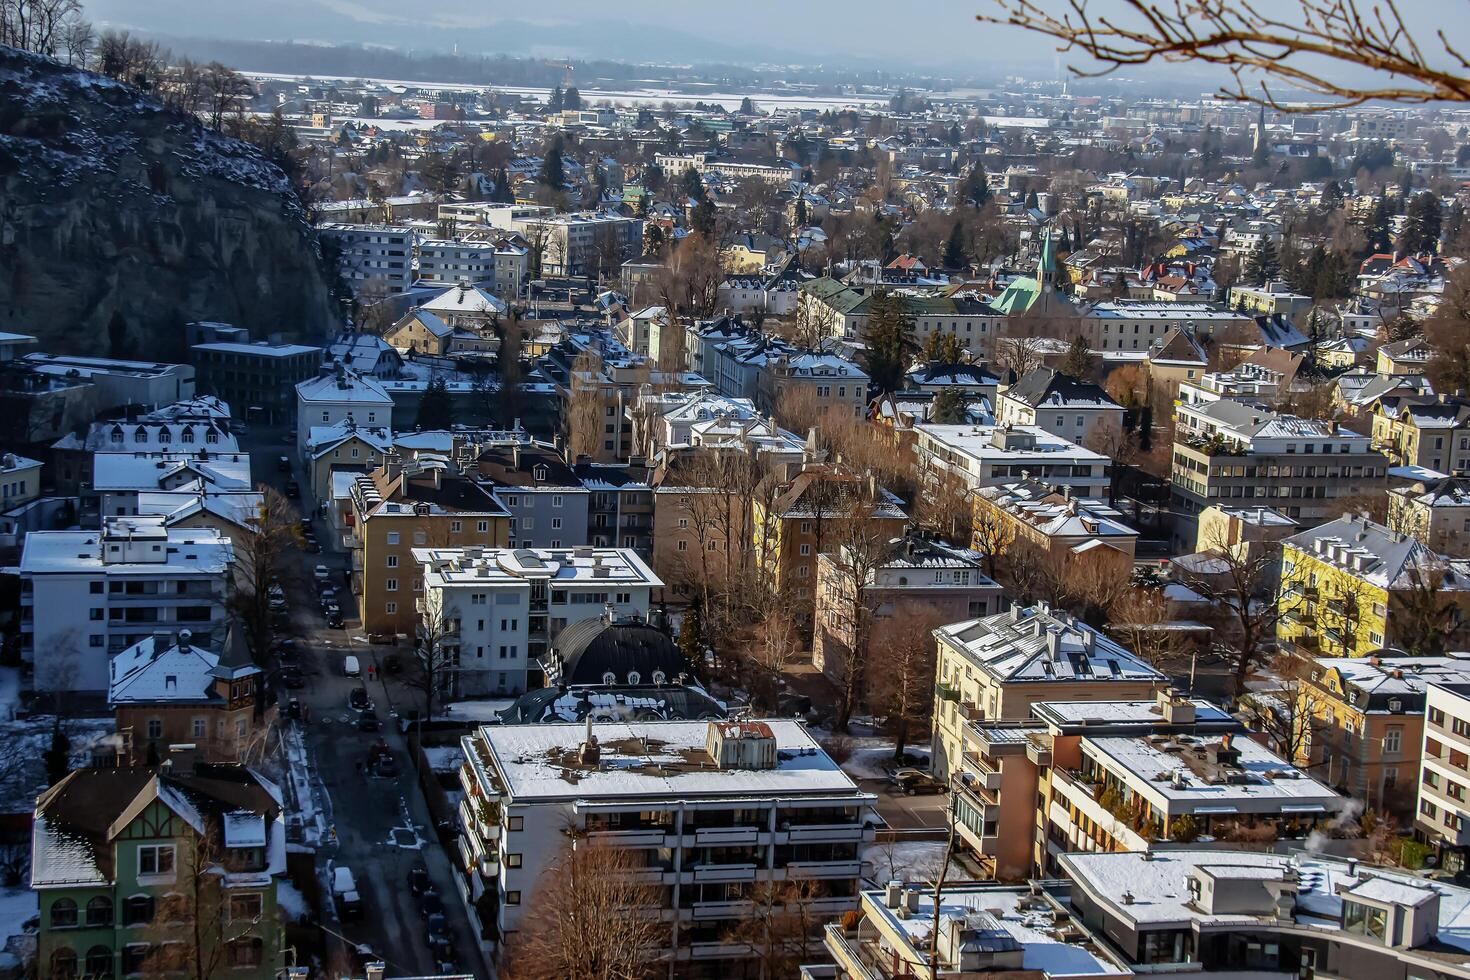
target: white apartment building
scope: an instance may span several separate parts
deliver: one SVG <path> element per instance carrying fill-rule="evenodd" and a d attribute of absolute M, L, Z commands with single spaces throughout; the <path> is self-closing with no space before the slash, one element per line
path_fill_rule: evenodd
<path fill-rule="evenodd" d="M 772 184 L 784 184 L 799 177 L 799 169 L 795 164 L 784 160 L 770 163 L 739 161 L 706 153 L 658 153 L 655 157 L 655 165 L 659 167 L 667 180 L 678 180 L 689 169 L 693 169 L 702 176 L 708 172 L 714 172 L 733 179 L 756 178 Z"/>
<path fill-rule="evenodd" d="M 364 427 L 391 427 L 393 402 L 383 385 L 373 378 L 361 375 L 339 363 L 334 370 L 296 385 L 297 455 L 305 459 L 311 440 L 311 429 L 337 425 L 351 417 L 356 425 Z"/>
<path fill-rule="evenodd" d="M 570 624 L 605 615 L 647 618 L 652 590 L 665 584 L 632 549 L 582 547 L 559 549 L 501 548 L 413 548 L 413 560 L 423 568 L 424 596 L 418 600 L 422 621 L 439 625 L 447 646 L 458 648 L 458 664 L 451 673 L 455 695 L 518 694 L 541 686 L 544 675 L 541 662 L 558 634 Z"/>
<path fill-rule="evenodd" d="M 106 692 L 109 681 L 109 657 L 153 633 L 188 628 L 207 646 L 223 643 L 233 552 L 231 542 L 214 528 L 166 528 L 163 517 L 107 518 L 101 531 L 34 531 L 25 536 L 20 565 L 22 658 L 33 666 L 36 689 Z"/>
<path fill-rule="evenodd" d="M 1052 368 L 1042 367 L 1029 372 L 999 394 L 997 405 L 997 421 L 1020 426 L 1035 426 L 1061 438 L 1097 445 L 1094 439 L 1104 440 L 1121 435 L 1124 411 L 1097 383 L 1072 378 Z"/>
<path fill-rule="evenodd" d="M 756 975 L 750 945 L 730 941 L 729 930 L 754 910 L 754 889 L 763 883 L 801 880 L 813 883 L 807 911 L 816 921 L 836 920 L 857 905 L 862 846 L 872 839 L 872 795 L 862 792 L 796 720 L 593 723 L 486 726 L 463 739 L 459 845 L 464 873 L 455 880 L 474 918 L 486 892 L 496 893 L 496 921 L 481 924 L 501 942 L 517 932 L 546 869 L 572 848 L 593 845 L 625 849 L 639 879 L 662 895 L 666 958 L 656 974 L 686 980 Z"/>
<path fill-rule="evenodd" d="M 1470 683 L 1430 683 L 1427 688 L 1418 808 L 1414 828 L 1415 836 L 1436 848 L 1440 868 L 1459 873 L 1466 868 L 1466 856 L 1470 849 Z"/>
<path fill-rule="evenodd" d="M 972 488 L 1015 482 L 1019 479 L 1037 479 L 1082 496 L 1098 496 L 1108 487 L 1108 458 L 1035 426 L 916 424 L 917 450 L 921 463 L 932 470 L 957 474 Z"/>
<path fill-rule="evenodd" d="M 589 276 L 604 272 L 615 274 L 623 261 L 639 255 L 642 249 L 643 224 L 641 220 L 606 212 L 576 212 L 541 216 L 514 222 L 517 230 L 529 241 L 542 243 L 541 274 L 546 275 Z"/>
<path fill-rule="evenodd" d="M 473 284 L 493 284 L 496 280 L 496 247 L 493 243 L 434 239 L 420 241 L 418 245 L 418 280 L 427 284 L 438 283 L 453 284 L 463 280 Z"/>
<path fill-rule="evenodd" d="M 365 281 L 377 279 L 384 282 L 389 293 L 401 293 L 409 290 L 413 277 L 412 260 L 416 236 L 410 227 L 385 225 L 353 225 L 329 223 L 316 226 L 319 238 L 336 244 L 340 251 L 339 261 L 342 275 L 356 293 Z"/>

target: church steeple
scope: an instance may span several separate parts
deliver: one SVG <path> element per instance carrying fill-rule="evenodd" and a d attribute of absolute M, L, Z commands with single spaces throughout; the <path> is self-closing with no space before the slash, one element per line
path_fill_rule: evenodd
<path fill-rule="evenodd" d="M 1039 293 L 1055 288 L 1056 271 L 1055 264 L 1055 251 L 1050 227 L 1043 232 L 1042 246 L 1038 262 L 1036 277 Z"/>

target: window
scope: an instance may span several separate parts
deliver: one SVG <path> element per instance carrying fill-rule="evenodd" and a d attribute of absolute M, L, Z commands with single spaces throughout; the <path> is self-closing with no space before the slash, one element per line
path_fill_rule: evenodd
<path fill-rule="evenodd" d="M 399 560 L 397 555 L 387 555 L 386 567 L 393 568 L 398 568 Z"/>
<path fill-rule="evenodd" d="M 230 895 L 230 921 L 251 921 L 259 919 L 262 913 L 262 896 L 257 893 L 246 893 Z"/>
<path fill-rule="evenodd" d="M 522 865 L 522 855 L 517 853 L 506 854 L 506 866 L 509 868 L 520 868 Z"/>
<path fill-rule="evenodd" d="M 521 891 L 517 890 L 506 891 L 505 900 L 506 905 L 515 905 L 517 906 L 521 904 Z"/>
<path fill-rule="evenodd" d="M 172 875 L 174 871 L 174 862 L 175 850 L 174 845 L 141 845 L 138 850 L 138 872 L 140 876 L 155 875 Z"/>
<path fill-rule="evenodd" d="M 136 925 L 151 922 L 153 918 L 153 899 L 147 895 L 132 895 L 125 901 L 123 925 Z"/>
<path fill-rule="evenodd" d="M 1387 755 L 1396 755 L 1401 751 L 1402 737 L 1402 728 L 1390 728 L 1385 733 L 1383 741 L 1383 752 Z"/>
<path fill-rule="evenodd" d="M 86 912 L 86 923 L 88 927 L 111 926 L 113 918 L 113 904 L 111 898 L 106 896 L 97 896 L 88 901 Z"/>
<path fill-rule="evenodd" d="M 52 977 L 59 978 L 68 978 L 75 977 L 77 973 L 77 954 L 71 947 L 63 945 L 53 951 L 50 963 Z"/>
<path fill-rule="evenodd" d="M 394 531 L 392 532 L 388 532 L 386 536 L 386 543 L 389 545 L 397 545 L 400 541 L 400 536 L 399 532 Z"/>
<path fill-rule="evenodd" d="M 450 529 L 451 533 L 460 533 L 462 529 L 462 522 L 458 520 L 451 521 Z"/>
<path fill-rule="evenodd" d="M 677 543 L 677 550 L 682 552 L 687 550 L 688 541 L 685 539 L 680 539 Z"/>
<path fill-rule="evenodd" d="M 385 590 L 391 592 L 398 591 L 398 580 L 395 578 L 389 578 L 385 580 Z"/>
<path fill-rule="evenodd" d="M 523 830 L 523 822 L 524 818 L 520 816 L 510 816 L 507 822 L 507 830 L 513 832 L 519 831 Z"/>
<path fill-rule="evenodd" d="M 207 720 L 202 718 L 194 718 L 192 724 L 192 734 L 194 738 L 199 739 L 207 737 Z"/>
<path fill-rule="evenodd" d="M 563 505 L 563 497 L 560 495 L 552 495 L 552 508 L 561 508 Z"/>
<path fill-rule="evenodd" d="M 481 520 L 477 522 L 476 529 L 478 533 L 487 533 L 489 526 L 489 522 L 485 520 Z"/>
<path fill-rule="evenodd" d="M 103 618 L 103 609 L 99 608 L 91 608 L 89 614 L 90 621 L 101 621 Z"/>
<path fill-rule="evenodd" d="M 261 965 L 263 950 L 263 940 L 259 938 L 247 938 L 236 940 L 230 943 L 227 948 L 229 964 L 233 967 L 255 967 Z"/>
<path fill-rule="evenodd" d="M 161 719 L 154 718 L 147 721 L 147 737 L 152 740 L 156 740 L 161 738 L 163 733 L 163 727 Z"/>
<path fill-rule="evenodd" d="M 562 520 L 559 516 L 551 519 L 552 530 L 560 530 L 562 527 Z"/>
<path fill-rule="evenodd" d="M 396 602 L 387 602 L 385 605 L 385 613 L 389 615 L 394 615 L 397 611 L 397 606 Z"/>
<path fill-rule="evenodd" d="M 50 918 L 51 928 L 55 929 L 62 928 L 71 928 L 78 925 L 78 907 L 74 900 L 68 899 L 60 899 L 52 903 Z"/>
<path fill-rule="evenodd" d="M 113 955 L 111 949 L 105 946 L 98 945 L 90 948 L 86 956 L 86 972 L 96 978 L 110 977 L 113 972 Z"/>
<path fill-rule="evenodd" d="M 89 583 L 89 590 L 90 594 L 102 594 L 104 590 L 103 587 L 103 583 L 99 581 L 94 581 Z"/>

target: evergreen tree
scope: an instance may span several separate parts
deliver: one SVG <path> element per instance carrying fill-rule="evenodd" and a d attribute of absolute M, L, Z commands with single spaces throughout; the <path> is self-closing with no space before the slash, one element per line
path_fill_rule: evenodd
<path fill-rule="evenodd" d="M 701 176 L 691 165 L 681 174 L 681 187 L 685 195 L 698 201 L 704 200 L 706 196 L 705 186 Z"/>
<path fill-rule="evenodd" d="M 495 176 L 494 188 L 492 194 L 492 200 L 498 203 L 514 203 L 514 195 L 509 183 L 508 174 L 505 167 L 497 168 Z"/>
<path fill-rule="evenodd" d="M 755 109 L 753 101 L 748 97 L 744 97 L 741 101 L 739 113 L 743 115 L 750 116 L 755 115 Z"/>
<path fill-rule="evenodd" d="M 43 752 L 43 761 L 49 785 L 54 785 L 64 779 L 70 768 L 70 740 L 62 724 L 60 715 L 56 714 L 54 718 L 53 726 L 49 748 Z"/>
<path fill-rule="evenodd" d="M 872 298 L 863 339 L 866 345 L 864 356 L 864 367 L 872 382 L 883 396 L 889 395 L 900 387 L 906 374 L 909 359 L 914 348 L 911 320 L 898 296 L 882 290 Z"/>
<path fill-rule="evenodd" d="M 1367 226 L 1367 246 L 1369 254 L 1387 254 L 1393 252 L 1393 244 L 1390 229 L 1390 221 L 1394 214 L 1394 206 L 1391 198 L 1385 194 L 1378 198 Z"/>
<path fill-rule="evenodd" d="M 1340 185 L 1337 180 L 1331 179 L 1324 186 L 1321 198 L 1322 207 L 1326 209 L 1335 209 L 1341 206 L 1343 199 L 1343 193 Z"/>
<path fill-rule="evenodd" d="M 548 113 L 554 113 L 560 112 L 564 107 L 564 94 L 560 84 L 553 89 L 548 104 Z"/>
<path fill-rule="evenodd" d="M 691 229 L 713 240 L 716 230 L 716 211 L 712 202 L 707 198 L 702 198 L 693 210 L 691 221 Z"/>
<path fill-rule="evenodd" d="M 1249 256 L 1244 273 L 1244 278 L 1253 285 L 1262 286 L 1278 277 L 1281 270 L 1275 243 L 1269 236 L 1265 236 Z"/>
<path fill-rule="evenodd" d="M 1090 380 L 1096 369 L 1097 358 L 1084 338 L 1079 335 L 1072 340 L 1065 357 L 1058 369 L 1061 373 L 1080 380 Z"/>
<path fill-rule="evenodd" d="M 1152 436 L 1153 414 L 1152 405 L 1145 405 L 1142 411 L 1139 427 L 1139 436 L 1138 445 L 1141 452 L 1148 453 L 1152 447 Z"/>
<path fill-rule="evenodd" d="M 561 190 L 565 184 L 565 174 L 562 137 L 558 133 L 546 151 L 543 160 L 537 179 L 539 183 L 555 190 Z"/>
<path fill-rule="evenodd" d="M 952 387 L 945 387 L 936 396 L 932 404 L 930 415 L 930 421 L 937 424 L 951 425 L 964 423 L 967 417 L 968 399 L 960 390 Z"/>
<path fill-rule="evenodd" d="M 991 191 L 987 174 L 982 163 L 977 161 L 967 178 L 964 188 L 963 196 L 976 210 L 981 208 L 991 199 Z"/>
<path fill-rule="evenodd" d="M 110 358 L 127 359 L 132 355 L 132 342 L 126 321 L 120 310 L 114 310 L 107 327 L 109 346 L 109 354 Z"/>
<path fill-rule="evenodd" d="M 677 644 L 684 658 L 686 665 L 692 676 L 702 676 L 705 662 L 705 643 L 702 618 L 699 602 L 693 602 L 687 609 L 681 619 L 677 640 Z"/>
<path fill-rule="evenodd" d="M 445 381 L 442 377 L 436 376 L 429 381 L 419 405 L 415 425 L 420 430 L 439 430 L 448 429 L 453 423 L 453 404 Z"/>
<path fill-rule="evenodd" d="M 955 333 L 935 330 L 926 336 L 921 355 L 927 361 L 949 364 L 961 363 L 965 348 Z"/>
<path fill-rule="evenodd" d="M 809 218 L 807 206 L 804 198 L 798 197 L 795 203 L 794 210 L 794 217 L 796 226 L 803 227 L 807 225 Z"/>
<path fill-rule="evenodd" d="M 1029 190 L 1026 195 L 1024 203 L 1025 208 L 1029 210 L 1035 210 L 1039 208 L 1039 201 L 1038 196 L 1035 190 Z"/>
<path fill-rule="evenodd" d="M 945 268 L 952 270 L 960 270 L 969 264 L 965 251 L 962 223 L 957 220 L 953 225 L 951 233 L 947 241 L 942 261 Z"/>
<path fill-rule="evenodd" d="M 1426 191 L 1417 195 L 1410 200 L 1406 213 L 1406 218 L 1400 238 L 1402 249 L 1412 254 L 1426 253 L 1435 254 L 1438 250 L 1443 223 L 1443 216 L 1440 201 L 1433 193 Z"/>
<path fill-rule="evenodd" d="M 582 101 L 579 91 L 575 86 L 567 88 L 563 96 L 562 108 L 567 109 L 576 110 L 582 108 Z"/>

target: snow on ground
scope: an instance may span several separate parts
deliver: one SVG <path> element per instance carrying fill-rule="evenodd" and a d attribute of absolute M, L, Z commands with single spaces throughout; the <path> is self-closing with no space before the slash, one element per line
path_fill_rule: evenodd
<path fill-rule="evenodd" d="M 860 856 L 863 866 L 863 876 L 869 881 L 880 886 L 895 878 L 907 881 L 931 881 L 936 879 L 943 860 L 946 841 L 909 841 L 876 842 L 865 847 Z M 972 874 L 952 857 L 947 877 L 951 880 L 968 880 Z"/>
<path fill-rule="evenodd" d="M 16 887 L 0 888 L 0 943 L 7 937 L 20 933 L 25 922 L 38 915 L 38 898 L 36 892 L 26 887 Z"/>
<path fill-rule="evenodd" d="M 451 773 L 457 770 L 460 765 L 464 760 L 464 752 L 458 744 L 449 746 L 424 746 L 423 751 L 431 770 L 437 773 Z"/>
<path fill-rule="evenodd" d="M 300 922 L 305 920 L 309 911 L 304 896 L 289 880 L 279 879 L 277 886 L 277 902 L 288 921 Z"/>
<path fill-rule="evenodd" d="M 813 727 L 809 731 L 824 746 L 830 739 L 840 741 L 851 747 L 850 757 L 840 763 L 842 769 L 855 779 L 887 779 L 900 764 L 894 759 L 895 743 L 889 738 L 879 735 L 871 718 L 856 715 L 849 724 L 850 735 L 835 734 L 829 729 Z M 927 746 L 911 744 L 905 748 L 906 754 L 928 756 Z"/>
<path fill-rule="evenodd" d="M 33 810 L 35 797 L 47 786 L 44 753 L 50 748 L 54 716 L 38 715 L 29 718 L 0 722 L 0 744 L 7 747 L 6 758 L 0 761 L 0 813 L 28 813 Z M 99 718 L 73 718 L 64 720 L 64 728 L 70 740 L 70 768 L 79 768 L 90 764 L 93 749 L 114 731 L 114 721 L 111 717 Z"/>
<path fill-rule="evenodd" d="M 15 719 L 19 706 L 20 682 L 20 673 L 18 667 L 0 667 L 0 721 L 9 722 Z"/>

